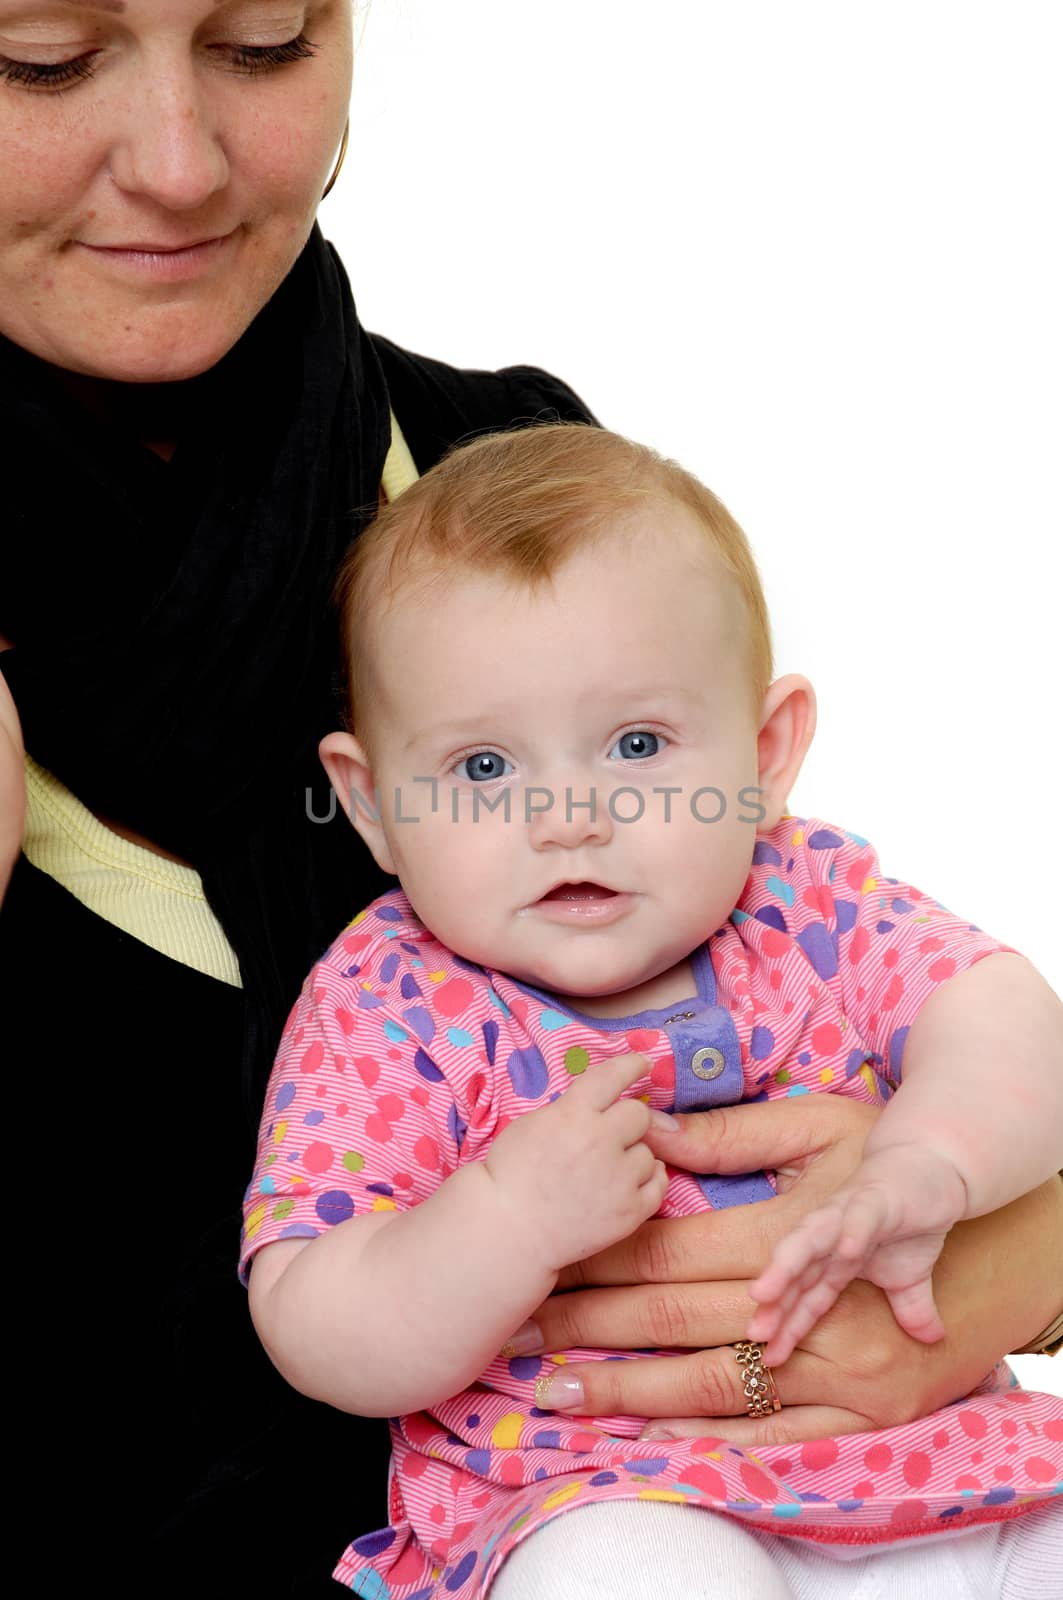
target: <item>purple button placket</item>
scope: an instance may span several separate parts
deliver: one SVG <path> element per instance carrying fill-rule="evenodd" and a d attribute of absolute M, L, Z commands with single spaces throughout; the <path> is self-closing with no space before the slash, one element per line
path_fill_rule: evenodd
<path fill-rule="evenodd" d="M 739 1103 L 743 1099 L 744 1085 L 740 1046 L 734 1022 L 727 1008 L 716 1004 L 716 979 L 710 961 L 701 968 L 701 985 L 709 991 L 707 996 L 668 1017 L 662 1025 L 672 1047 L 675 1064 L 675 1113 L 686 1113 Z M 774 1191 L 763 1172 L 731 1175 L 692 1175 L 714 1210 L 773 1197 Z"/>

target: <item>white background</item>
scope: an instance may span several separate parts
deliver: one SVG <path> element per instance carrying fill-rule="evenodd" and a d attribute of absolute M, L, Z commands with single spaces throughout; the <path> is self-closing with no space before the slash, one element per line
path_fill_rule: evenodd
<path fill-rule="evenodd" d="M 820 694 L 820 729 L 792 804 L 871 838 L 887 873 L 905 878 L 1021 949 L 1063 991 L 1062 874 L 1055 811 L 1060 795 L 1063 280 L 1061 56 L 1063 9 L 1052 0 L 801 0 L 372 0 L 360 44 L 347 163 L 321 220 L 346 262 L 363 322 L 412 349 L 463 365 L 542 364 L 571 382 L 604 423 L 678 457 L 723 497 L 752 538 L 776 627 L 778 671 L 806 671 Z M 1043 1357 L 1019 1360 L 1023 1381 L 1063 1393 L 1063 1376 Z"/>

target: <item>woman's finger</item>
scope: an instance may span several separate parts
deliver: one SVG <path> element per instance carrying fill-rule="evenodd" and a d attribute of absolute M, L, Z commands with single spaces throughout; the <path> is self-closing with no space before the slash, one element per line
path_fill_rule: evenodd
<path fill-rule="evenodd" d="M 802 1164 L 837 1145 L 840 1140 L 857 1138 L 861 1144 L 879 1114 L 875 1109 L 841 1096 L 818 1096 L 750 1103 L 680 1116 L 680 1130 L 674 1134 L 655 1129 L 647 1136 L 661 1159 L 694 1172 L 728 1174 L 785 1169 L 793 1163 Z"/>
<path fill-rule="evenodd" d="M 754 1171 L 763 1166 L 777 1172 L 779 1192 L 775 1199 L 685 1218 L 652 1220 L 603 1252 L 563 1270 L 557 1287 L 693 1282 L 755 1276 L 766 1268 L 776 1247 L 802 1216 L 818 1207 L 858 1166 L 864 1140 L 878 1113 L 872 1108 L 842 1096 L 818 1096 L 744 1105 L 681 1117 L 682 1131 L 674 1136 L 650 1128 L 645 1141 L 664 1161 L 693 1170 L 716 1172 Z"/>
<path fill-rule="evenodd" d="M 798 1407 L 818 1408 L 816 1418 L 799 1417 L 795 1426 L 812 1430 L 809 1436 L 894 1426 L 931 1413 L 973 1389 L 1003 1351 L 1023 1345 L 1058 1310 L 1058 1289 L 1051 1275 L 1036 1274 L 1014 1241 L 1037 1232 L 1057 1238 L 1063 1206 L 1063 1186 L 1057 1178 L 1001 1211 L 955 1227 L 935 1268 L 934 1288 L 949 1337 L 932 1346 L 916 1342 L 900 1329 L 881 1290 L 858 1278 L 852 1282 L 789 1360 L 773 1369 L 784 1408 L 753 1436 L 757 1442 L 786 1442 L 791 1412 Z M 737 1444 L 750 1442 L 744 1411 L 731 1387 L 737 1370 L 733 1350 L 697 1350 L 688 1356 L 558 1365 L 555 1375 L 577 1386 L 568 1410 L 584 1415 L 628 1414 L 667 1419 L 683 1416 L 698 1419 L 696 1430 L 723 1431 L 722 1416 L 738 1419 L 725 1425 Z M 553 1297 L 535 1314 L 550 1326 L 557 1303 L 568 1301 L 577 1308 L 573 1329 L 583 1328 L 578 1302 L 616 1296 L 607 1317 L 624 1324 L 628 1294 L 655 1294 L 664 1314 L 637 1317 L 640 1324 L 673 1321 L 677 1297 L 701 1289 L 672 1283 L 658 1289 L 606 1290 Z M 728 1345 L 745 1337 L 749 1287 L 744 1274 L 710 1289 L 701 1313 L 718 1326 L 715 1342 Z M 648 1333 L 625 1342 L 638 1348 L 667 1346 L 671 1340 Z M 625 1341 L 607 1335 L 585 1343 L 623 1349 Z M 714 1386 L 729 1403 L 706 1403 Z M 986 1326 L 986 1303 L 997 1306 L 992 1326 Z M 700 1372 L 703 1400 L 691 1402 Z M 715 1224 L 726 1213 L 688 1221 Z M 559 1341 L 570 1346 L 585 1342 L 580 1334 Z M 986 1285 L 992 1286 L 996 1301 L 986 1302 Z M 763 1208 L 737 1207 L 742 1216 Z M 734 1307 L 733 1322 L 725 1308 L 729 1301 Z"/>
<path fill-rule="evenodd" d="M 691 1437 L 725 1440 L 740 1447 L 755 1448 L 825 1439 L 843 1434 L 866 1431 L 871 1425 L 867 1417 L 851 1411 L 823 1406 L 784 1406 L 783 1410 L 769 1417 L 758 1419 L 747 1417 L 698 1417 L 676 1418 L 649 1425 L 640 1436 L 641 1440 L 652 1441 Z"/>
<path fill-rule="evenodd" d="M 750 1277 L 768 1264 L 776 1244 L 794 1223 L 795 1212 L 783 1196 L 725 1210 L 672 1219 L 650 1219 L 627 1237 L 594 1256 L 566 1267 L 559 1276 L 558 1290 L 602 1286 L 699 1283 L 709 1278 L 730 1279 Z M 646 1143 L 653 1149 L 656 1141 L 647 1136 Z"/>
<path fill-rule="evenodd" d="M 551 1296 L 532 1316 L 542 1336 L 541 1349 L 548 1351 L 599 1347 L 611 1349 L 678 1348 L 700 1349 L 741 1340 L 755 1307 L 745 1282 L 739 1281 L 601 1289 Z"/>
<path fill-rule="evenodd" d="M 744 1417 L 748 1402 L 744 1392 L 745 1372 L 730 1344 L 684 1356 L 563 1364 L 544 1373 L 536 1385 L 536 1405 L 543 1409 L 587 1415 L 639 1415 L 649 1417 L 675 1417 L 677 1398 L 684 1416 L 718 1417 Z M 826 1377 L 823 1361 L 798 1350 L 786 1364 L 772 1370 L 782 1405 L 800 1406 L 822 1400 Z M 716 1423 L 702 1430 L 712 1434 Z"/>

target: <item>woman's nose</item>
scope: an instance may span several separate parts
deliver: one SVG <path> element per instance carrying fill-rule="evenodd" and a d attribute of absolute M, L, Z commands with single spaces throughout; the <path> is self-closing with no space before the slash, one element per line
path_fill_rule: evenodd
<path fill-rule="evenodd" d="M 593 785 L 582 787 L 565 785 L 557 788 L 527 789 L 525 799 L 525 811 L 528 819 L 529 839 L 533 847 L 540 850 L 556 847 L 571 849 L 590 844 L 603 844 L 612 836 L 612 822 L 603 798 Z"/>
<path fill-rule="evenodd" d="M 192 74 L 153 82 L 143 97 L 133 106 L 112 150 L 110 168 L 115 183 L 127 194 L 145 196 L 168 210 L 183 212 L 201 207 L 229 181 L 229 163 L 209 105 Z"/>

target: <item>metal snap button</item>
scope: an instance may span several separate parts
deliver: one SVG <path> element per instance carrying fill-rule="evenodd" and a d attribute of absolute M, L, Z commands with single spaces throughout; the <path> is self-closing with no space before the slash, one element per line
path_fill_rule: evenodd
<path fill-rule="evenodd" d="M 714 1047 L 704 1047 L 695 1053 L 691 1061 L 691 1070 L 696 1077 L 705 1080 L 711 1080 L 720 1076 L 725 1068 L 725 1059 L 721 1051 Z"/>

